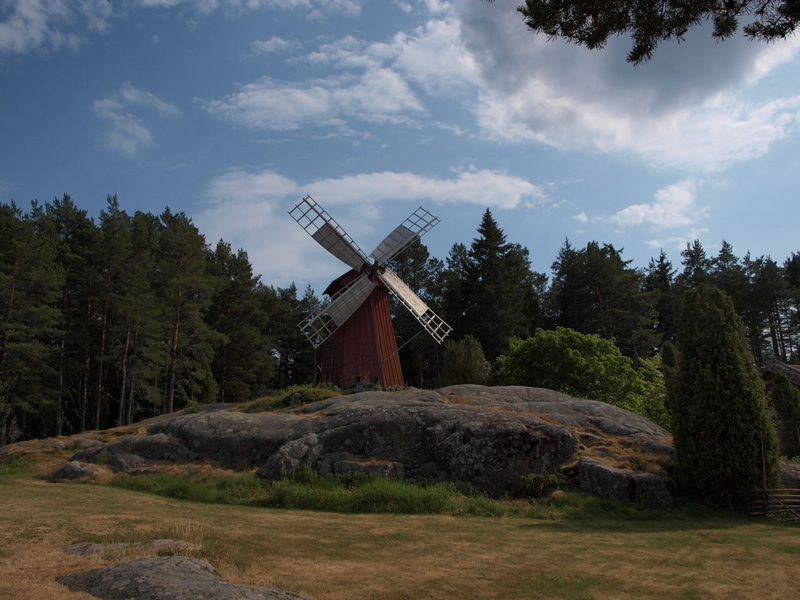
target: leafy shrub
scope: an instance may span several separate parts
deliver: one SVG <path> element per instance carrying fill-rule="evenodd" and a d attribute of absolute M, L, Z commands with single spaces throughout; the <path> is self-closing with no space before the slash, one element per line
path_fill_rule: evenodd
<path fill-rule="evenodd" d="M 442 386 L 461 384 L 488 384 L 491 376 L 491 365 L 486 359 L 480 343 L 474 336 L 468 334 L 457 342 L 450 340 L 446 341 L 444 347 L 444 354 L 442 362 L 442 369 L 441 382 Z"/>
<path fill-rule="evenodd" d="M 613 341 L 578 332 L 568 328 L 560 327 L 553 330 L 538 329 L 533 337 L 524 340 L 511 338 L 509 353 L 499 356 L 495 364 L 495 370 L 501 382 L 507 385 L 521 385 L 547 388 L 581 398 L 603 401 L 642 414 L 642 383 L 628 358 L 623 356 Z"/>

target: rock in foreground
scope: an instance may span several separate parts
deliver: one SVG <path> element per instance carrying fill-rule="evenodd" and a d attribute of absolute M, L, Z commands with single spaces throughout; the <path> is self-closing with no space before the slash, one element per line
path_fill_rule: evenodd
<path fill-rule="evenodd" d="M 207 598 L 217 600 L 308 600 L 299 594 L 277 589 L 233 584 L 221 578 L 207 561 L 178 556 L 163 558 L 143 558 L 89 571 L 58 577 L 57 581 L 68 587 L 72 591 L 82 591 L 104 600 L 140 600 L 144 599 L 179 600 Z"/>

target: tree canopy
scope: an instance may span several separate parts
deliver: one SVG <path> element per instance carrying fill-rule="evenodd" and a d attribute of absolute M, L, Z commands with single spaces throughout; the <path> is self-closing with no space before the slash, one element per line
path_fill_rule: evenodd
<path fill-rule="evenodd" d="M 732 36 L 739 28 L 739 21 L 743 16 L 750 21 L 743 28 L 745 35 L 752 39 L 770 41 L 787 38 L 794 32 L 800 22 L 800 0 L 665 0 L 661 2 L 644 2 L 637 0 L 527 0 L 518 8 L 528 28 L 535 32 L 577 43 L 591 49 L 604 48 L 610 36 L 629 33 L 634 43 L 627 57 L 628 62 L 638 64 L 652 57 L 660 41 L 681 40 L 690 28 L 708 20 L 713 21 L 713 37 L 720 40 Z"/>

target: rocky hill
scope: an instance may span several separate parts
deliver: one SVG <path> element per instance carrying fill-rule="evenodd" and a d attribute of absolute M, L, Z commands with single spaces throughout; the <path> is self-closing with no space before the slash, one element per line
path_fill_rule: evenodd
<path fill-rule="evenodd" d="M 275 412 L 247 414 L 219 404 L 201 413 L 165 415 L 132 428 L 89 433 L 48 441 L 51 445 L 77 449 L 68 465 L 54 473 L 55 480 L 94 475 L 97 464 L 133 474 L 151 472 L 169 464 L 211 462 L 227 467 L 256 469 L 259 477 L 274 480 L 305 466 L 322 473 L 358 472 L 413 481 L 455 481 L 491 495 L 514 494 L 523 475 L 563 469 L 577 475 L 583 489 L 606 498 L 664 507 L 672 505 L 672 483 L 665 472 L 674 456 L 669 433 L 641 416 L 601 402 L 582 400 L 541 388 L 460 385 L 432 391 L 412 389 L 394 392 L 361 392 Z M 34 447 L 28 442 L 4 447 L 0 453 L 18 454 Z"/>

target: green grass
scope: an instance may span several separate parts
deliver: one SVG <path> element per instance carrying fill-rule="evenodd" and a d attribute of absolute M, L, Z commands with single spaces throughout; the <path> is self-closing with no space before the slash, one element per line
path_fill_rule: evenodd
<path fill-rule="evenodd" d="M 466 493 L 455 484 L 447 482 L 421 485 L 385 478 L 371 478 L 356 474 L 339 476 L 318 474 L 307 468 L 292 476 L 276 482 L 263 482 L 253 474 L 247 473 L 211 477 L 187 474 L 154 474 L 120 478 L 108 484 L 114 487 L 182 500 L 207 503 L 257 506 L 273 508 L 349 513 L 429 514 L 495 517 L 517 517 L 558 520 L 609 519 L 623 522 L 681 518 L 686 509 L 669 511 L 650 509 L 604 500 L 574 490 L 539 499 L 494 499 L 478 493 Z"/>

